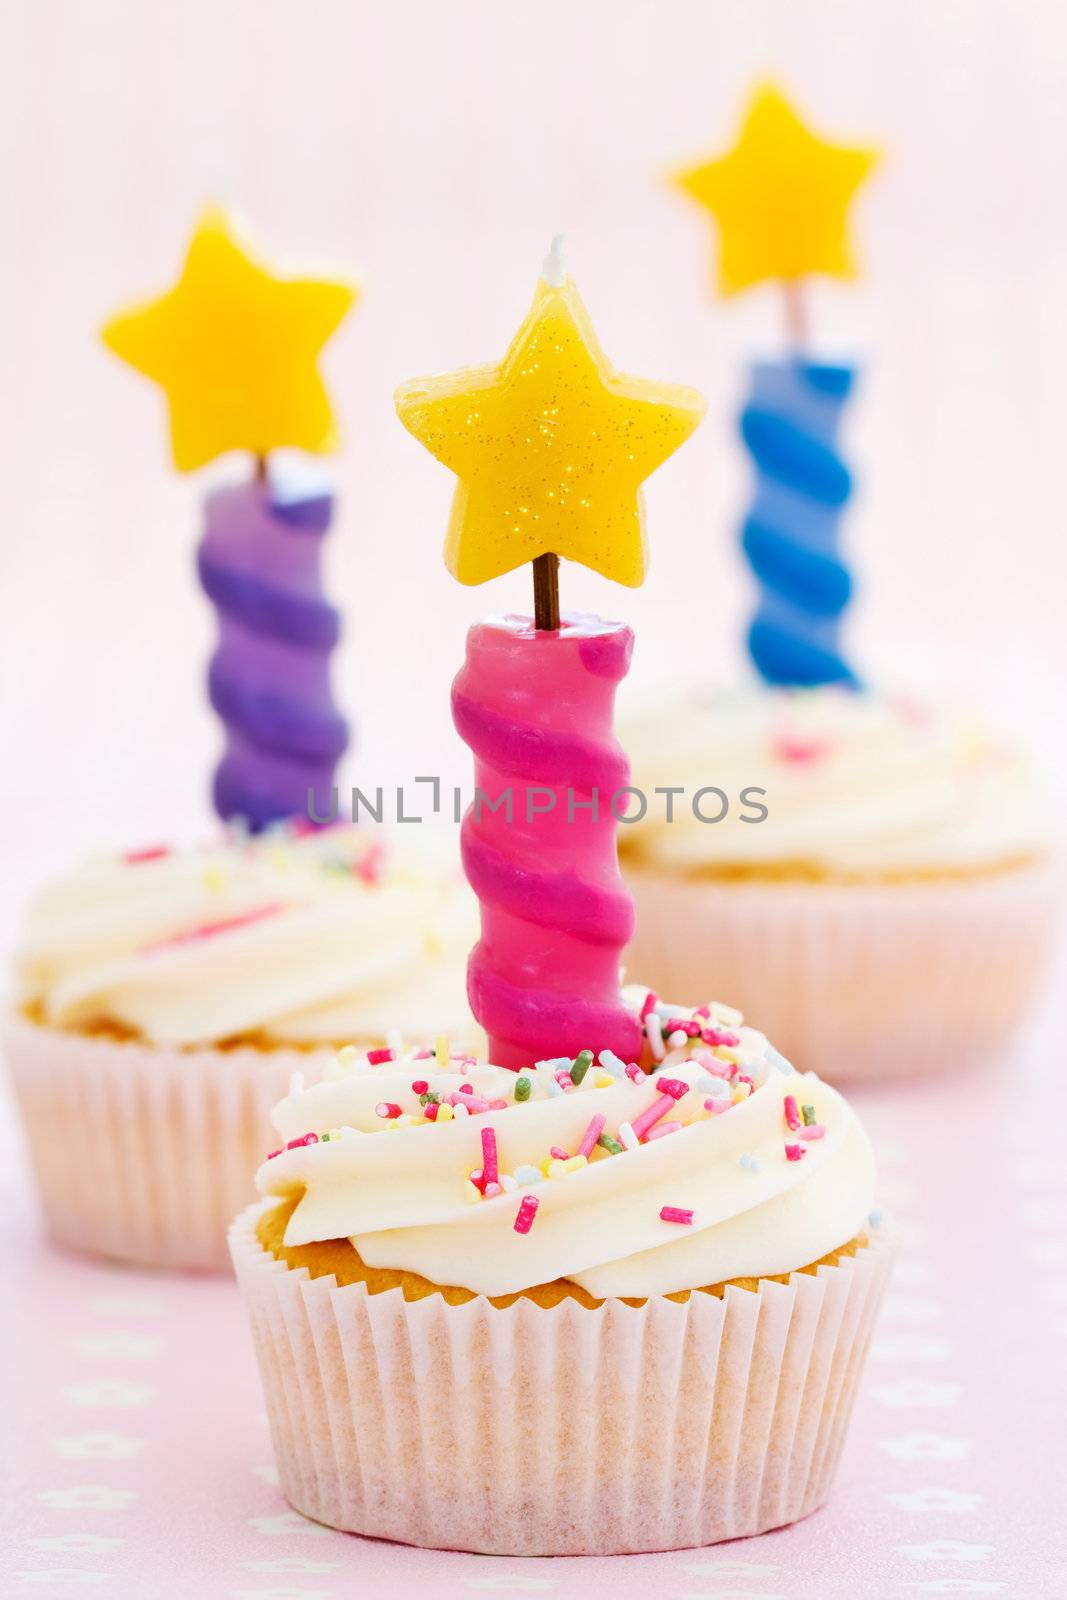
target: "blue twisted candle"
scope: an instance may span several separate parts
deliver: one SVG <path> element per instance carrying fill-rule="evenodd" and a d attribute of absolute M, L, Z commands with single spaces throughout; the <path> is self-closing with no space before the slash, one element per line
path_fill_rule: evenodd
<path fill-rule="evenodd" d="M 836 450 L 839 421 L 856 373 L 855 367 L 811 362 L 797 356 L 752 364 L 750 393 L 740 419 L 741 434 L 755 464 L 757 489 L 742 531 L 742 545 L 760 586 L 758 608 L 748 633 L 748 648 L 757 670 L 767 683 L 809 687 L 830 683 L 855 684 L 855 676 L 840 652 L 841 617 L 852 594 L 852 579 L 839 551 L 840 519 L 852 487 L 851 475 Z"/>
<path fill-rule="evenodd" d="M 213 797 L 216 812 L 224 819 L 241 817 L 256 831 L 279 819 L 308 816 L 308 790 L 314 791 L 316 814 L 328 815 L 336 765 L 348 743 L 348 730 L 331 697 L 329 659 L 340 633 L 338 610 L 322 596 L 321 543 L 331 521 L 333 499 L 327 488 L 310 490 L 264 480 L 212 492 L 205 501 L 205 528 L 198 554 L 199 581 L 219 613 L 219 642 L 210 665 L 208 682 L 211 704 L 225 725 L 227 746 L 214 778 Z"/>

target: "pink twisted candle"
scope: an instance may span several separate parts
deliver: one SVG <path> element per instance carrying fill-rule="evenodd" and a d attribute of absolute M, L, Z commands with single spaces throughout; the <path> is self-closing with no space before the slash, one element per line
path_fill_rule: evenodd
<path fill-rule="evenodd" d="M 530 618 L 506 616 L 478 623 L 468 633 L 466 661 L 453 685 L 452 704 L 456 729 L 475 754 L 476 797 L 462 824 L 464 870 L 480 902 L 482 937 L 469 958 L 468 993 L 473 1012 L 489 1036 L 491 1061 L 517 1070 L 539 1059 L 608 1048 L 628 1062 L 640 1053 L 640 1026 L 622 1004 L 619 991 L 620 957 L 633 932 L 633 907 L 618 870 L 612 797 L 629 783 L 629 764 L 613 733 L 614 691 L 628 669 L 634 639 L 630 628 L 591 617 L 566 615 L 558 632 L 538 631 Z"/>

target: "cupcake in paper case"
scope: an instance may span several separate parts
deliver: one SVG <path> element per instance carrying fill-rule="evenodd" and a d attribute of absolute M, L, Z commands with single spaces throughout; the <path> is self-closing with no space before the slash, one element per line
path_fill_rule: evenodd
<path fill-rule="evenodd" d="M 625 996 L 644 1023 L 645 1060 L 627 1064 L 609 1052 L 545 1061 L 517 1073 L 440 1052 L 383 1063 L 351 1057 L 332 1079 L 288 1095 L 273 1113 L 280 1146 L 256 1176 L 264 1200 L 236 1220 L 229 1238 L 262 1374 L 282 1490 L 296 1510 L 339 1529 L 421 1545 L 514 1555 L 608 1554 L 696 1546 L 779 1527 L 808 1514 L 827 1499 L 892 1251 L 871 1223 L 875 1163 L 865 1134 L 843 1097 L 813 1073 L 799 1074 L 728 1006 L 665 1006 L 646 990 L 629 989 Z"/>
<path fill-rule="evenodd" d="M 201 849 L 153 849 L 94 859 L 43 890 L 29 911 L 17 960 L 17 1001 L 4 1026 L 4 1044 L 49 1232 L 56 1242 L 143 1264 L 225 1269 L 227 1225 L 254 1193 L 250 1176 L 273 1143 L 269 1112 L 295 1075 L 311 1083 L 333 1062 L 339 1044 L 398 1051 L 445 1025 L 468 1046 L 480 1037 L 466 1004 L 464 966 L 476 914 L 467 886 L 425 852 L 400 851 L 351 826 L 303 834 L 289 825 L 249 840 L 234 834 Z"/>
<path fill-rule="evenodd" d="M 620 857 L 638 920 L 627 964 L 664 992 L 683 993 L 709 981 L 759 1019 L 790 1059 L 833 1080 L 924 1074 L 976 1065 L 1000 1055 L 1039 985 L 1060 889 L 1047 792 L 1026 758 L 979 728 L 908 699 L 833 687 L 813 690 L 693 691 L 647 707 L 623 728 L 636 785 L 650 800 L 644 817 L 620 829 Z M 663 786 L 678 786 L 669 823 Z"/>

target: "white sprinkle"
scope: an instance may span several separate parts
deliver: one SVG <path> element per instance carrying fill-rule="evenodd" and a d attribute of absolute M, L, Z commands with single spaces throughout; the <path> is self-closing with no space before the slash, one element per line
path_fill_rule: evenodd
<path fill-rule="evenodd" d="M 645 1019 L 646 1033 L 652 1054 L 656 1061 L 662 1061 L 665 1054 L 661 1019 L 656 1011 L 651 1011 Z"/>
<path fill-rule="evenodd" d="M 513 1192 L 519 1187 L 516 1178 L 508 1174 L 502 1174 L 499 1174 L 498 1180 L 504 1192 Z"/>
<path fill-rule="evenodd" d="M 546 1085 L 549 1097 L 562 1097 L 564 1093 L 562 1086 L 552 1077 L 548 1077 L 546 1081 Z"/>
<path fill-rule="evenodd" d="M 290 1096 L 300 1095 L 304 1092 L 305 1084 L 305 1077 L 303 1073 L 299 1071 L 295 1071 L 290 1075 L 288 1091 Z"/>
<path fill-rule="evenodd" d="M 714 1019 L 718 1022 L 732 1029 L 740 1027 L 743 1022 L 743 1014 L 740 1010 L 720 1002 L 712 1002 L 709 1008 Z"/>
<path fill-rule="evenodd" d="M 521 1165 L 516 1168 L 514 1176 L 516 1183 L 521 1186 L 527 1186 L 544 1181 L 544 1175 L 539 1168 L 531 1165 Z"/>
<path fill-rule="evenodd" d="M 461 1100 L 457 1100 L 457 1102 L 452 1108 L 454 1118 L 467 1118 L 470 1114 L 469 1109 Z"/>
<path fill-rule="evenodd" d="M 618 1139 L 627 1151 L 637 1150 L 640 1142 L 629 1122 L 622 1122 L 618 1130 Z"/>
<path fill-rule="evenodd" d="M 599 1065 L 615 1077 L 625 1075 L 625 1064 L 611 1049 L 604 1049 L 599 1056 Z"/>
<path fill-rule="evenodd" d="M 684 1046 L 688 1043 L 689 1035 L 683 1030 L 679 1029 L 671 1032 L 667 1039 L 667 1043 L 673 1048 L 679 1048 Z"/>
<path fill-rule="evenodd" d="M 723 1079 L 709 1075 L 699 1078 L 696 1085 L 698 1090 L 714 1098 L 725 1099 L 731 1098 L 729 1087 Z"/>
<path fill-rule="evenodd" d="M 760 1163 L 756 1157 L 749 1153 L 745 1153 L 740 1156 L 739 1163 L 746 1171 L 757 1172 L 760 1170 Z"/>

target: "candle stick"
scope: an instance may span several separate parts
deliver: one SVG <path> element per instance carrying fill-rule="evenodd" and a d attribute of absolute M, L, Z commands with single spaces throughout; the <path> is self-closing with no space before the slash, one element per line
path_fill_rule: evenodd
<path fill-rule="evenodd" d="M 642 582 L 646 561 L 641 483 L 694 429 L 704 409 L 695 391 L 623 377 L 605 359 L 572 280 L 564 273 L 556 241 L 529 314 L 501 364 L 408 384 L 397 392 L 401 420 L 458 477 L 445 560 L 458 580 L 474 585 L 532 561 L 538 616 L 493 618 L 470 629 L 465 663 L 453 687 L 456 729 L 474 751 L 477 795 L 462 824 L 464 867 L 481 906 L 482 936 L 469 961 L 468 995 L 496 1063 L 516 1069 L 550 1056 L 610 1049 L 627 1061 L 639 1052 L 639 1028 L 620 1000 L 619 960 L 633 928 L 632 904 L 618 872 L 615 831 L 630 771 L 612 730 L 614 690 L 628 668 L 633 636 L 626 626 L 555 611 L 553 579 L 563 556 L 631 586 Z"/>
<path fill-rule="evenodd" d="M 253 260 L 222 213 L 211 208 L 199 219 L 178 284 L 167 295 L 114 317 L 102 332 L 107 347 L 165 389 L 169 406 L 172 454 L 179 471 L 194 471 L 228 450 L 252 452 L 252 480 L 208 495 L 198 565 L 202 585 L 219 612 L 219 642 L 209 670 L 209 696 L 226 729 L 226 749 L 214 779 L 214 803 L 220 817 L 241 817 L 255 830 L 284 817 L 326 814 L 335 767 L 348 742 L 347 726 L 331 699 L 328 656 L 339 636 L 338 614 L 323 596 L 319 546 L 331 519 L 332 495 L 321 483 L 308 489 L 270 466 L 270 452 L 285 445 L 317 453 L 335 449 L 337 436 L 330 404 L 317 368 L 317 354 L 355 300 L 351 286 L 325 280 L 278 277 Z"/>
<path fill-rule="evenodd" d="M 836 449 L 842 410 L 856 379 L 856 367 L 810 360 L 805 280 L 814 272 L 850 280 L 858 273 L 847 229 L 848 205 L 877 159 L 873 151 L 830 144 L 809 131 L 778 89 L 764 85 L 753 95 L 734 151 L 678 174 L 678 185 L 716 219 L 720 241 L 716 287 L 724 297 L 770 279 L 781 284 L 789 353 L 783 360 L 754 362 L 750 371 L 750 391 L 741 415 L 741 432 L 756 469 L 755 495 L 742 529 L 742 545 L 759 586 L 759 601 L 747 636 L 750 655 L 761 676 L 770 683 L 801 686 L 857 681 L 840 648 L 841 621 L 852 592 L 851 576 L 840 552 L 840 518 L 851 491 L 851 477 Z"/>

